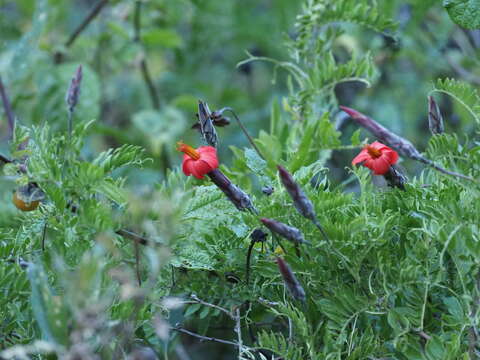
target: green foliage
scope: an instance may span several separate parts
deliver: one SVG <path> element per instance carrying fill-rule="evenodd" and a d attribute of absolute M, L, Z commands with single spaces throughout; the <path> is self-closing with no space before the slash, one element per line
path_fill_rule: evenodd
<path fill-rule="evenodd" d="M 439 79 L 434 86 L 433 92 L 439 92 L 444 93 L 450 96 L 460 103 L 470 114 L 474 118 L 477 123 L 480 123 L 480 97 L 477 90 L 468 83 L 458 81 L 454 79 Z"/>
<path fill-rule="evenodd" d="M 267 359 L 467 359 L 478 353 L 480 248 L 480 187 L 401 158 L 399 168 L 410 176 L 404 190 L 387 188 L 364 167 L 351 167 L 351 159 L 368 139 L 338 112 L 337 104 L 351 104 L 409 139 L 438 165 L 480 179 L 480 110 L 475 35 L 455 29 L 441 5 L 434 1 L 306 0 L 295 23 L 298 1 L 179 1 L 143 2 L 140 37 L 134 41 L 136 5 L 129 1 L 110 2 L 71 46 L 63 45 L 79 20 L 73 14 L 89 12 L 81 3 L 20 0 L 0 9 L 5 41 L 0 46 L 0 69 L 17 118 L 13 140 L 1 143 L 0 152 L 13 161 L 2 168 L 0 212 L 0 358 L 33 358 L 134 358 L 140 346 L 168 358 L 184 352 L 206 358 Z M 261 153 L 249 147 L 234 123 L 218 129 L 220 170 L 249 195 L 257 212 L 239 211 L 210 181 L 184 177 L 174 143 L 186 137 L 196 147 L 201 139 L 191 128 L 198 98 L 208 101 L 213 110 L 232 105 L 251 134 Z M 286 167 L 312 203 L 325 237 L 318 225 L 301 216 L 277 175 L 277 164 Z M 451 96 L 439 100 L 448 133 L 426 136 L 426 96 L 434 92 Z M 35 184 L 46 194 L 37 211 L 21 212 L 11 202 L 13 190 L 25 184 Z M 83 65 L 84 76 L 70 134 L 65 131 L 68 117 L 64 96 L 77 64 Z M 264 216 L 300 229 L 308 244 L 295 245 L 267 231 L 260 220 Z M 306 294 L 305 303 L 291 297 L 275 262 L 277 255 L 285 258 Z M 195 348 L 183 336 L 227 341 L 228 354 L 220 354 L 214 342 Z M 267 233 L 266 241 L 253 244 L 251 235 L 259 228 Z M 152 99 L 152 85 L 161 101 L 158 107 Z M 282 43 L 281 34 L 293 29 L 291 38 Z M 148 63 L 151 83 L 145 78 L 144 61 Z M 271 69 L 261 63 L 273 64 L 273 88 Z M 249 58 L 238 63 L 246 50 Z"/>
<path fill-rule="evenodd" d="M 448 11 L 449 15 L 455 23 L 465 28 L 470 29 L 476 29 L 480 28 L 480 23 L 479 19 L 480 15 L 480 2 L 476 0 L 470 0 L 464 1 L 460 0 L 444 0 L 443 5 L 446 9 Z"/>

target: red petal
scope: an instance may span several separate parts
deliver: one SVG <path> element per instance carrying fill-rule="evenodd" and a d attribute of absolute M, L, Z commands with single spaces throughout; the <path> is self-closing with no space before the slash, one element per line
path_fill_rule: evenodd
<path fill-rule="evenodd" d="M 201 154 L 210 153 L 214 153 L 216 156 L 217 151 L 216 148 L 215 148 L 211 146 L 202 146 L 197 149 L 197 151 Z"/>
<path fill-rule="evenodd" d="M 214 170 L 207 161 L 203 160 L 204 159 L 199 159 L 193 163 L 192 169 L 192 173 L 195 177 L 199 179 L 203 179 L 203 175 L 210 172 L 210 171 Z"/>
<path fill-rule="evenodd" d="M 382 157 L 385 157 L 389 163 L 391 165 L 395 164 L 398 160 L 399 157 L 397 152 L 391 149 L 387 149 L 389 150 L 383 150 L 382 153 Z"/>
<path fill-rule="evenodd" d="M 370 158 L 371 158 L 366 149 L 363 149 L 352 161 L 352 165 L 355 165 L 363 162 Z"/>
<path fill-rule="evenodd" d="M 383 156 L 379 158 L 378 158 L 373 161 L 373 165 L 371 169 L 372 169 L 375 175 L 383 175 L 389 171 L 390 165 L 389 161 L 384 157 Z"/>
<path fill-rule="evenodd" d="M 382 143 L 381 143 L 377 141 L 376 141 L 369 145 L 369 146 L 375 149 L 379 150 L 390 149 L 390 148 Z"/>
<path fill-rule="evenodd" d="M 197 161 L 192 162 L 192 168 L 191 166 L 192 174 L 192 175 L 198 179 L 202 179 L 204 178 L 203 175 L 205 174 L 200 171 L 199 170 L 198 165 L 201 160 L 197 160 Z"/>
<path fill-rule="evenodd" d="M 190 176 L 192 173 L 192 168 L 193 160 L 189 157 L 187 155 L 188 159 L 186 159 L 184 158 L 182 165 L 182 169 L 184 173 L 186 176 Z"/>
<path fill-rule="evenodd" d="M 201 154 L 201 159 L 199 160 L 203 160 L 207 162 L 211 168 L 211 170 L 218 168 L 219 164 L 218 159 L 216 156 L 216 155 L 209 153 L 205 153 Z"/>

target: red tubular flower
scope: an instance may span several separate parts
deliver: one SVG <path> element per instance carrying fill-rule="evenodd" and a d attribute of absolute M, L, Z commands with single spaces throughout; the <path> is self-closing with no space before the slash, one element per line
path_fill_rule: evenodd
<path fill-rule="evenodd" d="M 204 175 L 218 168 L 219 163 L 218 162 L 217 153 L 215 148 L 210 146 L 202 146 L 196 149 L 179 141 L 178 145 L 177 150 L 184 153 L 182 165 L 182 169 L 185 175 L 192 175 L 199 179 L 203 179 Z"/>
<path fill-rule="evenodd" d="M 377 141 L 373 143 L 365 146 L 361 152 L 353 159 L 352 163 L 353 165 L 361 163 L 365 166 L 373 171 L 375 175 L 382 175 L 386 174 L 389 170 L 391 165 L 395 164 L 398 160 L 398 153 L 387 146 Z"/>

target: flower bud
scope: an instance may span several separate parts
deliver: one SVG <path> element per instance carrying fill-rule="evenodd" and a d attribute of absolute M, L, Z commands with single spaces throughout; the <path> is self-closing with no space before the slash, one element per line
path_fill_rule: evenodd
<path fill-rule="evenodd" d="M 278 165 L 277 167 L 278 169 L 280 178 L 282 183 L 292 199 L 295 207 L 302 216 L 313 221 L 317 220 L 313 205 L 306 195 L 300 187 L 294 180 L 291 174 L 282 166 Z"/>
<path fill-rule="evenodd" d="M 294 227 L 289 226 L 281 222 L 271 219 L 266 218 L 262 218 L 261 221 L 270 231 L 279 235 L 296 244 L 300 244 L 305 243 L 310 244 L 304 238 L 302 232 L 298 229 Z"/>
<path fill-rule="evenodd" d="M 444 132 L 444 125 L 443 118 L 438 105 L 432 96 L 428 96 L 428 122 L 429 128 L 431 132 L 433 135 L 440 134 Z"/>
<path fill-rule="evenodd" d="M 355 122 L 367 130 L 382 142 L 396 149 L 405 156 L 417 160 L 424 162 L 425 158 L 420 153 L 411 142 L 393 133 L 377 122 L 369 117 L 353 109 L 344 106 L 340 106 L 340 109 L 347 113 Z"/>
<path fill-rule="evenodd" d="M 82 66 L 80 65 L 77 69 L 75 74 L 72 79 L 66 95 L 66 100 L 68 107 L 69 112 L 73 112 L 76 105 L 77 105 L 80 92 L 80 88 L 83 75 L 82 70 Z"/>
<path fill-rule="evenodd" d="M 276 260 L 277 264 L 285 285 L 291 294 L 294 298 L 303 302 L 306 300 L 306 295 L 304 290 L 300 283 L 295 276 L 295 275 L 288 264 L 281 257 L 277 257 Z"/>

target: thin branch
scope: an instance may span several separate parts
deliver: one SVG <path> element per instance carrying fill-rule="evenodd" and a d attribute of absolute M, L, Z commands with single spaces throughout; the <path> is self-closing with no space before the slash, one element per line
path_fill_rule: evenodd
<path fill-rule="evenodd" d="M 47 231 L 47 227 L 48 221 L 46 218 L 43 228 L 42 233 L 41 248 L 43 252 L 45 249 L 45 243 Z"/>
<path fill-rule="evenodd" d="M 103 7 L 107 4 L 109 0 L 99 0 L 95 5 L 81 23 L 70 36 L 68 39 L 65 44 L 66 47 L 70 47 L 83 30 L 87 27 L 94 18 L 99 14 Z"/>
<path fill-rule="evenodd" d="M 431 336 L 426 333 L 422 330 L 416 332 L 418 336 L 427 341 L 431 339 Z"/>
<path fill-rule="evenodd" d="M 471 177 L 452 171 L 445 169 L 437 164 L 430 160 L 425 158 L 420 158 L 422 159 L 417 159 L 417 160 L 426 164 L 438 171 L 444 174 L 451 176 L 460 178 L 477 183 L 479 182 Z"/>
<path fill-rule="evenodd" d="M 194 294 L 192 294 L 191 297 L 195 302 L 206 306 L 214 308 L 223 312 L 228 315 L 231 319 L 235 321 L 236 319 L 236 317 L 229 311 L 217 305 L 206 302 L 200 299 Z"/>
<path fill-rule="evenodd" d="M 156 110 L 160 108 L 160 103 L 159 96 L 152 79 L 149 69 L 148 65 L 144 56 L 143 54 L 142 57 L 140 61 L 140 67 L 142 74 L 143 79 L 145 83 L 147 86 L 149 93 L 153 106 Z"/>
<path fill-rule="evenodd" d="M 15 117 L 8 97 L 4 86 L 1 77 L 0 78 L 0 94 L 2 101 L 6 117 L 7 117 L 9 130 L 8 139 L 12 139 L 15 125 Z M 5 162 L 9 162 L 4 160 L 4 158 L 0 156 L 1 160 Z"/>
<path fill-rule="evenodd" d="M 256 242 L 254 239 L 252 239 L 249 246 L 247 253 L 246 266 L 246 284 L 248 287 L 249 282 L 250 272 L 250 270 L 251 254 L 254 246 Z"/>
<path fill-rule="evenodd" d="M 258 302 L 268 307 L 273 307 L 278 306 L 282 303 L 278 302 L 275 302 L 265 299 L 261 297 L 259 299 L 258 297 Z"/>
<path fill-rule="evenodd" d="M 199 334 L 190 331 L 179 327 L 173 327 L 170 329 L 177 331 L 181 333 L 187 334 L 205 341 L 212 341 L 221 343 L 237 347 L 241 346 L 238 343 L 226 340 L 216 338 L 212 337 L 203 336 Z"/>
<path fill-rule="evenodd" d="M 139 245 L 138 241 L 135 241 L 134 243 L 135 257 L 135 263 L 136 273 L 138 284 L 138 286 L 141 286 L 142 284 L 140 270 L 140 256 Z"/>
<path fill-rule="evenodd" d="M 124 229 L 120 229 L 116 231 L 115 232 L 115 233 L 125 238 L 127 238 L 134 241 L 139 244 L 146 246 L 149 245 L 149 240 L 144 237 L 143 237 L 128 230 Z"/>
<path fill-rule="evenodd" d="M 264 160 L 265 160 L 265 158 L 257 146 L 254 142 L 253 138 L 250 135 L 245 127 L 236 114 L 233 110 L 232 108 L 228 107 L 225 108 L 220 111 L 227 111 L 231 113 L 234 117 L 247 138 L 249 142 L 260 157 Z"/>

